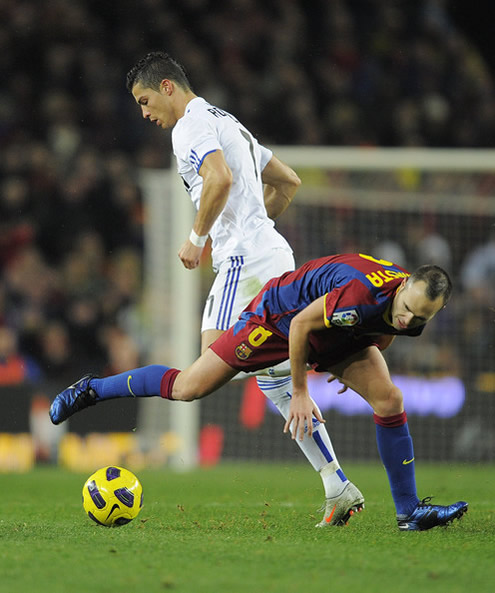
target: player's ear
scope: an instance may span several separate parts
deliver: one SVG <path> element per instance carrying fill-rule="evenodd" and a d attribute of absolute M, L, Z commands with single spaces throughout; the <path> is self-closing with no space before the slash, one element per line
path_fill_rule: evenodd
<path fill-rule="evenodd" d="M 173 88 L 173 84 L 171 80 L 167 79 L 163 79 L 160 84 L 160 91 L 161 93 L 169 96 L 172 92 Z"/>

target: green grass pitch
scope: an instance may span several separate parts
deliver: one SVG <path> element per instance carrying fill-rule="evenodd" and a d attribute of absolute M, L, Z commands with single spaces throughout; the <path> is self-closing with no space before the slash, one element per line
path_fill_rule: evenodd
<path fill-rule="evenodd" d="M 345 464 L 345 472 L 362 490 L 366 499 L 366 510 L 350 520 L 348 527 L 319 530 L 313 526 L 321 517 L 322 490 L 318 476 L 305 464 L 224 464 L 217 467 L 180 474 L 165 470 L 136 472 L 144 488 L 144 506 L 138 518 L 124 527 L 109 529 L 95 525 L 83 514 L 80 491 L 87 476 L 69 473 L 57 468 L 41 468 L 24 475 L 0 474 L 0 593 L 113 593 L 118 592 L 243 593 L 360 592 L 366 593 L 411 592 L 493 592 L 495 579 L 495 465 L 421 465 L 416 468 L 419 496 L 435 495 L 434 502 L 450 503 L 463 498 L 471 504 L 466 517 L 447 528 L 405 533 L 398 532 L 384 468 L 376 464 Z"/>

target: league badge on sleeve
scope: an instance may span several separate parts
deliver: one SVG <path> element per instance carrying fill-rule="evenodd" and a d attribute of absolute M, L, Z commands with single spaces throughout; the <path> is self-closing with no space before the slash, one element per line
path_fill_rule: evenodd
<path fill-rule="evenodd" d="M 348 310 L 343 310 L 333 313 L 331 319 L 331 324 L 336 326 L 343 327 L 348 327 L 356 325 L 360 321 L 359 312 L 355 309 L 346 309 Z"/>

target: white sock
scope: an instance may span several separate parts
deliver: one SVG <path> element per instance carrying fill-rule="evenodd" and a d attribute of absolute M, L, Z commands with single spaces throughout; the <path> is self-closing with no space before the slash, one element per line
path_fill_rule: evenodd
<path fill-rule="evenodd" d="M 348 481 L 341 469 L 325 425 L 314 420 L 313 435 L 310 439 L 305 435 L 303 441 L 296 440 L 298 445 L 315 470 L 319 472 L 324 486 L 325 497 L 328 498 L 339 495 L 343 490 Z M 292 393 L 292 382 L 291 377 L 275 377 L 261 376 L 256 379 L 261 390 L 277 407 L 283 417 L 287 420 Z"/>

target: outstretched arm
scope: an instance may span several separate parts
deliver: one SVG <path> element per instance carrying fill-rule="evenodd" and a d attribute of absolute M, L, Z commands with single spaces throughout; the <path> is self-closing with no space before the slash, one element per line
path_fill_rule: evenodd
<path fill-rule="evenodd" d="M 301 181 L 295 172 L 287 165 L 274 156 L 272 157 L 262 172 L 262 180 L 265 185 L 264 192 L 264 201 L 268 216 L 272 219 L 274 219 L 286 210 L 291 202 L 301 183 Z"/>
<path fill-rule="evenodd" d="M 287 421 L 284 427 L 284 432 L 288 432 L 292 422 L 292 438 L 296 439 L 299 435 L 299 440 L 303 440 L 305 430 L 307 426 L 308 436 L 312 435 L 313 426 L 312 419 L 314 415 L 321 422 L 325 422 L 318 408 L 310 397 L 307 384 L 307 363 L 309 352 L 309 338 L 312 331 L 325 329 L 324 316 L 324 297 L 320 297 L 295 316 L 291 322 L 289 333 L 289 351 L 293 388 L 293 392 Z"/>
<path fill-rule="evenodd" d="M 199 208 L 193 226 L 193 230 L 199 237 L 206 236 L 225 206 L 227 201 L 232 183 L 232 173 L 225 160 L 223 151 L 216 150 L 205 157 L 198 174 L 203 178 L 203 185 Z M 188 239 L 181 248 L 178 254 L 184 266 L 188 269 L 193 269 L 198 266 L 203 246 L 197 246 Z"/>

